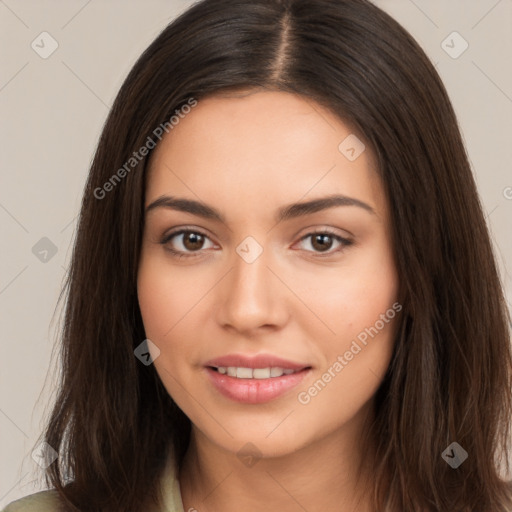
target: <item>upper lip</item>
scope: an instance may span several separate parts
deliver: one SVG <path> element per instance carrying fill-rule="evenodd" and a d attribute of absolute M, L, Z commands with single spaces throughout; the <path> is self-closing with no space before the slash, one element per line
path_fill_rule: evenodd
<path fill-rule="evenodd" d="M 252 356 L 240 354 L 230 354 L 210 360 L 205 363 L 205 366 L 218 367 L 227 367 L 260 368 L 277 367 L 285 369 L 299 370 L 310 367 L 310 365 L 300 363 L 296 363 L 270 354 L 261 354 Z"/>

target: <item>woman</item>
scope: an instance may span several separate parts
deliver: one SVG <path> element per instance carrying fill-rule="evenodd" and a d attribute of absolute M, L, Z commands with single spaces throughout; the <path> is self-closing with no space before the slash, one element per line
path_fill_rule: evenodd
<path fill-rule="evenodd" d="M 47 469 L 47 483 L 55 488 L 15 502 L 5 510 L 155 511 L 310 510 L 365 511 L 504 511 L 512 509 L 512 485 L 505 480 L 510 440 L 512 361 L 507 312 L 484 217 L 452 106 L 440 79 L 424 53 L 401 26 L 366 0 L 260 1 L 205 0 L 193 6 L 165 29 L 141 56 L 124 83 L 107 120 L 86 185 L 70 272 L 62 350 L 63 374 L 60 392 L 43 438 L 60 456 Z"/>

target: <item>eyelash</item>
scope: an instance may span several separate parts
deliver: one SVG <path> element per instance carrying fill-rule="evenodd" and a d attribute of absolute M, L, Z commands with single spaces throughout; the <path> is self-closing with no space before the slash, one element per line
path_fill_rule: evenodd
<path fill-rule="evenodd" d="M 209 239 L 207 235 L 201 231 L 194 229 L 181 228 L 179 230 L 166 234 L 162 239 L 160 243 L 165 246 L 166 250 L 179 259 L 184 258 L 192 258 L 200 255 L 201 249 L 189 253 L 176 250 L 166 245 L 176 236 L 189 233 L 198 234 Z M 333 238 L 341 244 L 341 247 L 336 250 L 327 252 L 307 251 L 305 252 L 312 252 L 319 258 L 331 256 L 336 253 L 341 252 L 345 249 L 353 244 L 353 240 L 344 238 L 327 228 L 324 229 L 318 230 L 309 233 L 299 239 L 299 243 L 315 235 L 327 235 Z"/>

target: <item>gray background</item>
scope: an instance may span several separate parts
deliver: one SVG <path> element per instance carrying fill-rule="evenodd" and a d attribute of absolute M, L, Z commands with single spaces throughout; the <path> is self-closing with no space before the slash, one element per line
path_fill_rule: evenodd
<path fill-rule="evenodd" d="M 43 488 L 36 482 L 39 467 L 30 455 L 38 439 L 51 396 L 55 391 L 55 381 L 47 371 L 57 360 L 52 352 L 60 319 L 56 304 L 69 259 L 83 186 L 102 125 L 122 81 L 141 52 L 174 17 L 191 5 L 191 1 L 131 1 L 123 0 L 44 1 L 0 0 L 1 68 L 0 76 L 1 148 L 0 228 L 3 242 L 0 267 L 0 305 L 2 317 L 0 395 L 0 507 L 17 498 Z M 412 33 L 437 67 L 457 112 L 491 230 L 509 304 L 512 299 L 512 239 L 510 231 L 512 212 L 512 0 L 379 0 L 374 2 L 388 12 Z M 47 59 L 40 56 L 51 49 L 52 37 L 59 46 Z M 461 54 L 465 42 L 470 46 Z M 46 31 L 51 36 L 39 36 Z"/>

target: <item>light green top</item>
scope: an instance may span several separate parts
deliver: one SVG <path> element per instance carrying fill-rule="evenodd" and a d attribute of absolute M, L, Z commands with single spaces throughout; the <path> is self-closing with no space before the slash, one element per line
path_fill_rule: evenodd
<path fill-rule="evenodd" d="M 24 497 L 9 504 L 0 512 L 55 512 L 58 508 L 59 503 L 57 490 L 45 490 Z M 175 467 L 174 460 L 171 456 L 168 460 L 161 482 L 164 508 L 161 512 L 184 512 L 180 489 Z"/>

